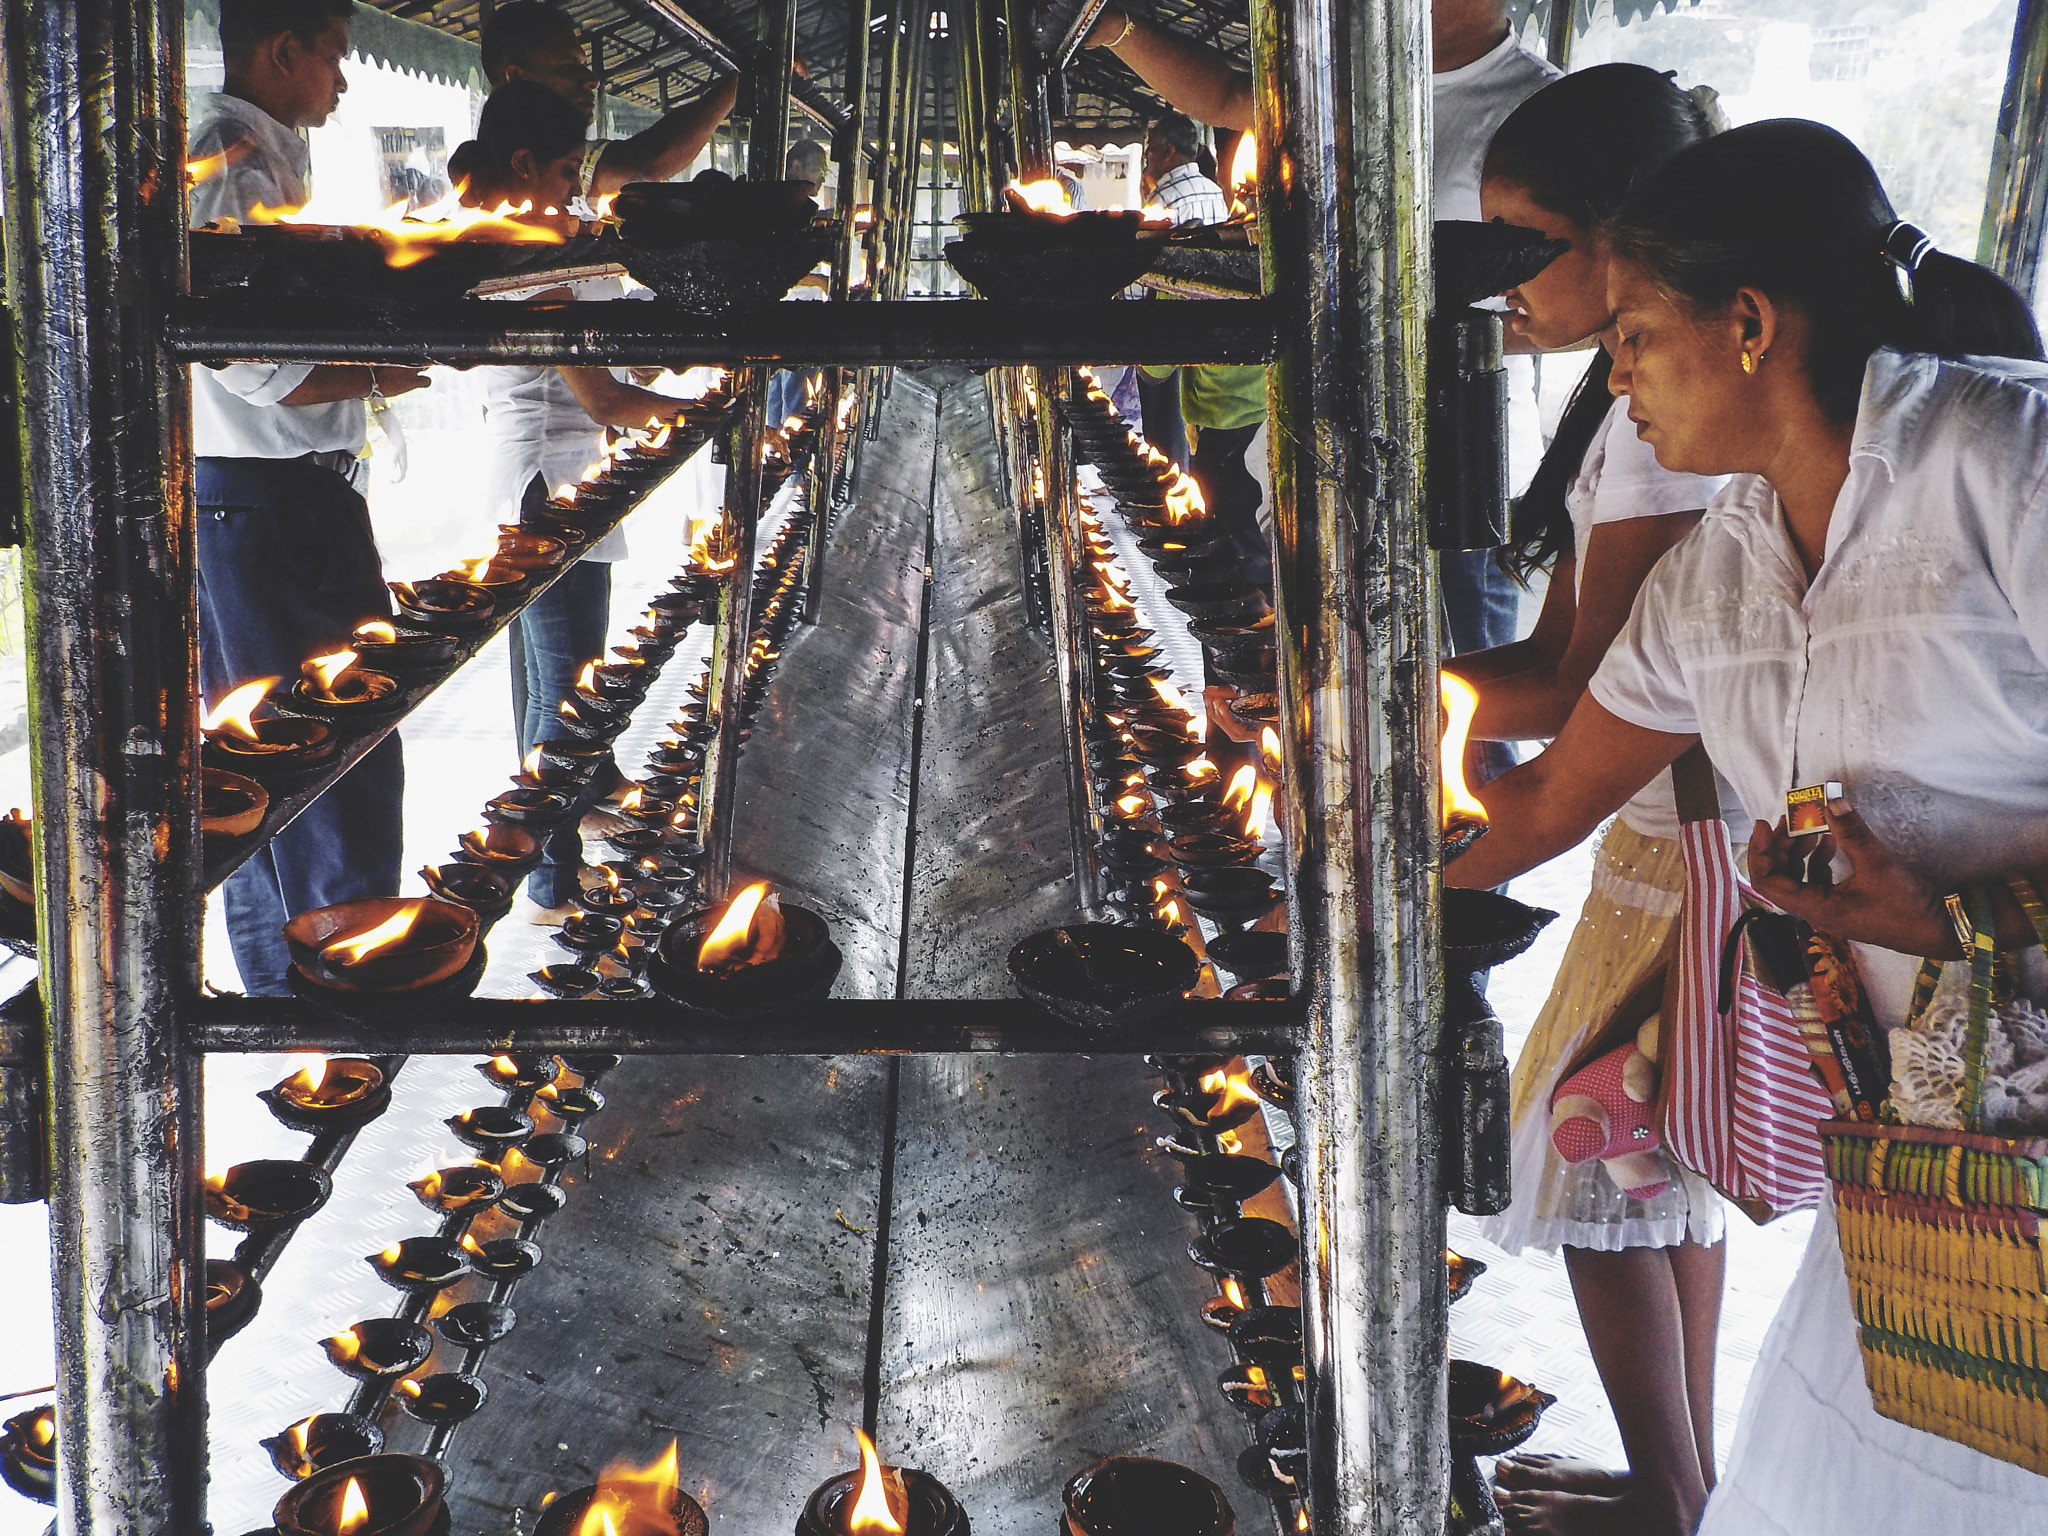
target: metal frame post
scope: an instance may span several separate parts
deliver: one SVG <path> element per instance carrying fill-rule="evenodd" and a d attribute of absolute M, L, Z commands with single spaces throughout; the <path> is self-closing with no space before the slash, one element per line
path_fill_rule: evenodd
<path fill-rule="evenodd" d="M 1545 31 L 1545 54 L 1547 61 L 1561 71 L 1569 71 L 1571 51 L 1575 40 L 1578 0 L 1550 0 Z"/>
<path fill-rule="evenodd" d="M 787 150 L 795 37 L 794 0 L 773 0 L 760 6 L 758 17 L 760 57 L 751 95 L 752 115 L 749 124 L 747 179 L 758 181 L 782 179 Z"/>
<path fill-rule="evenodd" d="M 183 9 L 149 0 L 7 0 L 4 11 L 9 259 L 26 382 L 20 444 L 29 487 L 26 584 L 41 966 L 51 1121 L 51 1205 L 57 1333 L 58 1531 L 102 1536 L 179 1536 L 201 1529 L 205 1496 L 199 1059 L 180 1049 L 177 1003 L 197 991 L 196 659 L 191 636 L 193 547 L 189 412 L 182 375 L 160 346 L 165 302 L 184 282 Z"/>
<path fill-rule="evenodd" d="M 1420 499 L 1425 331 L 1430 304 L 1429 18 L 1426 0 L 1255 0 L 1253 20 L 1265 288 L 1286 311 L 1278 330 L 1286 343 L 1269 375 L 1275 499 L 1275 573 L 1294 979 L 1308 1012 L 1298 1078 L 1305 1164 L 1303 1292 L 1311 1451 L 1309 1499 L 1317 1531 L 1356 1536 L 1414 1536 L 1443 1529 L 1447 1500 L 1445 1216 L 1438 1157 L 1436 1042 L 1442 1003 L 1436 892 L 1437 606 Z"/>
<path fill-rule="evenodd" d="M 2031 304 L 2037 296 L 2043 242 L 2048 239 L 2048 87 L 2048 0 L 2020 0 L 1996 135 L 1977 259 L 2003 275 Z"/>

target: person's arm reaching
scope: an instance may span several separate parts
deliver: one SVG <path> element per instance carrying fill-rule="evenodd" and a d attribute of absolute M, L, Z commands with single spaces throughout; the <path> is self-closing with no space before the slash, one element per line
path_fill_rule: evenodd
<path fill-rule="evenodd" d="M 313 367 L 301 382 L 277 403 L 288 406 L 308 406 L 363 399 L 375 394 L 393 398 L 428 386 L 431 382 L 425 373 L 405 367 L 331 364 L 321 364 Z"/>
<path fill-rule="evenodd" d="M 735 103 L 738 85 L 736 76 L 716 82 L 703 96 L 671 111 L 651 127 L 627 139 L 608 142 L 598 161 L 590 189 L 592 197 L 616 192 L 632 182 L 665 181 L 685 170 L 696 158 Z"/>
<path fill-rule="evenodd" d="M 607 369 L 599 367 L 566 367 L 558 370 L 571 392 L 588 415 L 599 425 L 623 429 L 644 428 L 657 421 L 673 420 L 684 407 L 681 401 L 619 380 Z"/>
<path fill-rule="evenodd" d="M 1108 48 L 1172 106 L 1198 122 L 1227 129 L 1250 130 L 1253 126 L 1253 90 L 1251 77 L 1234 69 L 1221 54 L 1112 6 L 1104 9 L 1085 46 Z"/>
<path fill-rule="evenodd" d="M 1573 848 L 1697 740 L 1697 736 L 1664 734 L 1627 723 L 1589 697 L 1583 698 L 1553 743 L 1542 753 L 1476 792 L 1489 815 L 1489 830 L 1464 855 L 1443 869 L 1445 885 L 1481 889 L 1496 886 Z"/>

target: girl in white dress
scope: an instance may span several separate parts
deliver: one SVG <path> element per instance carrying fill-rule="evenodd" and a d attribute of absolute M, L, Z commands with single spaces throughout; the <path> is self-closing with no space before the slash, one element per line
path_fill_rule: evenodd
<path fill-rule="evenodd" d="M 2039 339 L 2021 301 L 1988 271 L 1926 249 L 1923 235 L 1898 220 L 1867 161 L 1844 137 L 1816 124 L 1782 119 L 1737 129 L 1682 152 L 1633 194 L 1611 227 L 1610 299 L 1617 341 L 1611 386 L 1666 469 L 1735 476 L 1699 525 L 1650 574 L 1626 627 L 1555 742 L 1541 755 L 1482 790 L 1494 830 L 1445 874 L 1454 885 L 1492 886 L 1571 847 L 1699 740 L 1754 815 L 1750 873 L 1766 897 L 1853 944 L 1880 1021 L 1902 1020 L 1917 957 L 1956 950 L 1940 899 L 1959 880 L 2048 871 L 2048 399 L 2035 388 L 2048 370 L 1963 353 L 2039 358 Z M 1833 1219 L 1822 1210 L 1806 1262 L 1760 1359 L 1727 1477 L 1713 1495 L 1703 1527 L 1717 1536 L 1869 1536 L 1955 1528 L 2010 1534 L 2048 1530 L 2048 1481 L 1967 1448 L 1877 1417 L 1864 1387 Z M 1550 1532 L 1673 1530 L 1639 1468 L 1630 1483 L 1587 1491 L 1507 1492 L 1501 1501 L 1511 1529 Z M 1836 866 L 1833 889 L 1802 885 L 1779 823 L 1788 790 L 1830 780 L 1846 787 L 1829 812 Z M 2036 942 L 2017 903 L 2002 913 L 2001 947 Z"/>

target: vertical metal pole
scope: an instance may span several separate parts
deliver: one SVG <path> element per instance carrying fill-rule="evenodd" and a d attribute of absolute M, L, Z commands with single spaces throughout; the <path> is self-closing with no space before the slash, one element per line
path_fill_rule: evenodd
<path fill-rule="evenodd" d="M 2037 296 L 2044 238 L 2048 238 L 2048 97 L 2048 0 L 2020 0 L 1995 142 L 1977 258 L 2004 276 L 2031 304 Z"/>
<path fill-rule="evenodd" d="M 891 256 L 888 298 L 901 299 L 906 291 L 916 223 L 916 194 L 921 168 L 931 17 L 931 5 L 921 2 L 909 13 L 912 34 L 907 44 L 907 74 L 903 88 L 902 141 L 895 168 L 896 185 L 892 200 Z"/>
<path fill-rule="evenodd" d="M 1571 51 L 1576 34 L 1578 0 L 1551 0 L 1546 21 L 1545 53 L 1547 61 L 1561 71 L 1569 71 Z"/>
<path fill-rule="evenodd" d="M 1308 1003 L 1299 1082 L 1305 1161 L 1303 1288 L 1311 1443 L 1309 1496 L 1317 1531 L 1348 1536 L 1413 1536 L 1442 1530 L 1446 1513 L 1446 1298 L 1434 1051 L 1442 1004 L 1436 897 L 1436 603 L 1420 499 L 1425 334 L 1430 292 L 1429 24 L 1426 0 L 1257 0 L 1253 6 L 1264 274 L 1287 344 L 1269 374 L 1275 496 L 1275 576 L 1295 989 Z"/>
<path fill-rule="evenodd" d="M 10 267 L 26 381 L 21 439 L 29 490 L 26 591 L 43 1006 L 46 1014 L 52 1142 L 51 1201 L 58 1368 L 58 1531 L 106 1536 L 183 1536 L 203 1526 L 204 1409 L 197 1059 L 179 1049 L 177 1005 L 197 990 L 196 663 L 191 631 L 193 543 L 189 411 L 183 377 L 157 345 L 165 301 L 183 285 L 183 8 L 141 0 L 7 0 L 0 20 Z"/>
<path fill-rule="evenodd" d="M 1083 706 L 1089 701 L 1090 643 L 1086 611 L 1077 588 L 1077 574 L 1085 570 L 1073 464 L 1065 431 L 1054 409 L 1054 400 L 1066 394 L 1072 370 L 1040 368 L 1035 375 L 1038 394 L 1037 435 L 1040 463 L 1045 477 L 1044 538 L 1048 559 L 1052 630 L 1060 695 L 1078 904 L 1089 917 L 1100 916 L 1103 894 L 1093 850 L 1094 837 L 1089 776 L 1081 728 Z"/>
<path fill-rule="evenodd" d="M 782 178 L 787 150 L 792 70 L 794 58 L 794 0 L 768 0 L 759 7 L 758 19 L 760 52 L 757 77 L 751 95 L 752 113 L 747 151 L 747 178 L 755 181 L 778 180 Z"/>
<path fill-rule="evenodd" d="M 1027 0 L 1002 0 L 1007 47 L 1009 111 L 1018 162 L 1017 176 L 1022 182 L 1042 179 L 1052 175 L 1049 125 L 1036 110 L 1040 89 L 1034 41 L 1035 25 L 1033 9 Z"/>

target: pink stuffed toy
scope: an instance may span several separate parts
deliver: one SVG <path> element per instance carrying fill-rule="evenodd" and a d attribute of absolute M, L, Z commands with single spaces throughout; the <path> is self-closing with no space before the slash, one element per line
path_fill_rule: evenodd
<path fill-rule="evenodd" d="M 1635 1039 L 1600 1056 L 1559 1083 L 1551 1099 L 1551 1139 L 1561 1159 L 1574 1166 L 1598 1158 L 1612 1181 L 1633 1199 L 1648 1201 L 1663 1193 L 1670 1183 L 1670 1168 L 1660 1153 L 1661 1141 L 1655 1122 L 1657 1018 L 1654 1014 L 1639 1030 Z"/>

